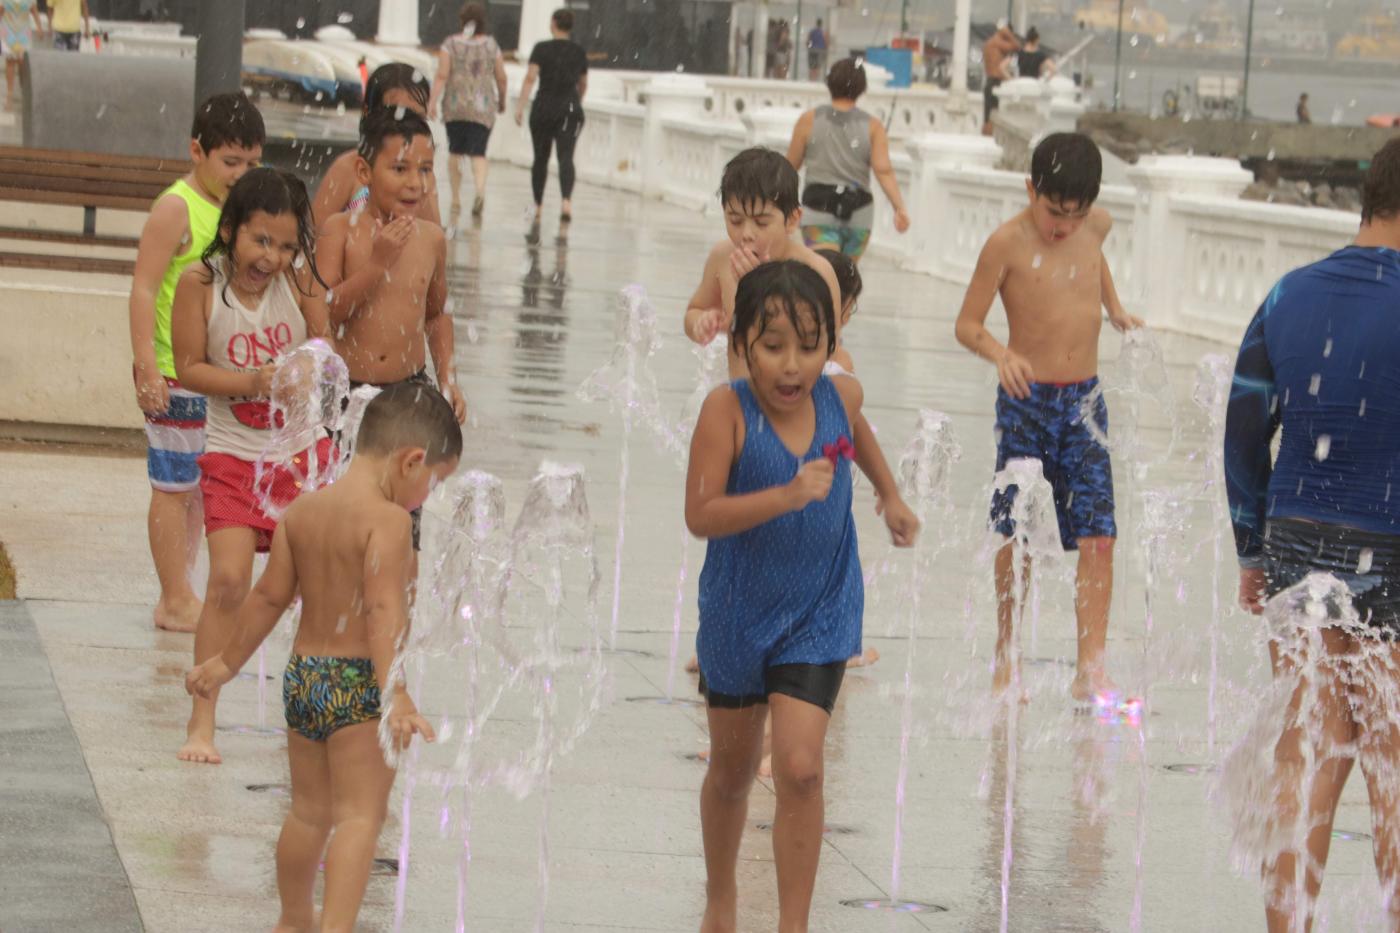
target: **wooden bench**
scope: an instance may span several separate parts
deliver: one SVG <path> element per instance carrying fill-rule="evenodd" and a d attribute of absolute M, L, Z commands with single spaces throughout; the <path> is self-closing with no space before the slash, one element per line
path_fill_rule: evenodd
<path fill-rule="evenodd" d="M 192 169 L 190 161 L 0 146 L 0 199 L 82 206 L 86 212 L 84 235 L 93 235 L 91 216 L 98 207 L 148 212 L 153 201 L 165 188 Z"/>

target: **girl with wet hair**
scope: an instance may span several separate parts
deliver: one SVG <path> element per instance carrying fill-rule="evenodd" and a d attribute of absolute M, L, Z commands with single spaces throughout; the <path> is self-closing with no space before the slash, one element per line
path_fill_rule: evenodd
<path fill-rule="evenodd" d="M 311 432 L 270 453 L 275 427 L 270 398 L 274 375 L 288 353 L 311 338 L 329 339 L 329 316 L 322 282 L 312 255 L 314 233 L 306 188 L 293 174 L 269 168 L 256 168 L 244 175 L 232 188 L 223 206 L 216 235 L 199 264 L 184 270 L 176 289 L 172 314 L 172 339 L 176 369 L 181 384 L 208 397 L 206 452 L 199 458 L 205 527 L 210 559 L 207 593 L 195 634 L 194 663 L 202 663 L 222 649 L 232 635 L 238 608 L 249 589 L 255 552 L 267 551 L 277 522 L 268 512 L 279 514 L 306 485 L 319 485 L 319 477 L 309 476 L 310 448 L 315 444 L 318 464 L 330 465 L 330 439 Z M 220 763 L 214 740 L 216 694 L 207 699 L 196 697 L 179 759 L 199 763 Z M 255 464 L 265 456 L 270 466 L 259 474 Z"/>
<path fill-rule="evenodd" d="M 702 930 L 736 928 L 736 859 L 747 811 L 747 798 L 761 755 L 766 709 L 772 708 L 772 767 L 778 799 L 773 837 L 779 887 L 779 929 L 806 929 L 821 844 L 824 806 L 821 791 L 825 734 L 849 657 L 860 648 L 863 584 L 853 515 L 851 461 L 855 459 L 883 498 L 886 523 L 897 546 L 912 545 L 918 527 L 861 415 L 862 390 L 854 378 L 825 376 L 821 370 L 836 347 L 836 311 L 825 279 L 808 265 L 792 260 L 762 264 L 739 280 L 731 337 L 746 361 L 749 376 L 712 391 L 702 407 L 691 444 L 684 515 L 691 532 L 709 541 L 700 581 L 698 652 L 701 694 L 706 698 L 712 751 L 700 799 L 707 876 L 707 905 Z M 869 436 L 864 450 L 856 450 L 852 437 Z"/>

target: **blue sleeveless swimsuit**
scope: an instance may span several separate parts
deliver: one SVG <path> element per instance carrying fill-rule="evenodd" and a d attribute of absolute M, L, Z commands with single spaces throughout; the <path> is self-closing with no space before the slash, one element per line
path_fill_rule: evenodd
<path fill-rule="evenodd" d="M 828 497 L 736 535 L 710 539 L 699 583 L 699 628 L 696 653 L 708 690 L 731 696 L 764 696 L 766 669 L 777 665 L 798 664 L 824 665 L 845 661 L 860 650 L 863 607 L 863 585 L 852 506 L 852 462 L 840 456 Z M 802 464 L 824 456 L 825 449 L 852 434 L 843 401 L 831 380 L 823 375 L 812 389 L 817 423 L 811 447 L 801 458 L 796 457 L 769 426 L 746 380 L 736 380 L 731 387 L 740 400 L 746 427 L 745 442 L 725 488 L 729 495 L 752 493 L 792 481 Z"/>

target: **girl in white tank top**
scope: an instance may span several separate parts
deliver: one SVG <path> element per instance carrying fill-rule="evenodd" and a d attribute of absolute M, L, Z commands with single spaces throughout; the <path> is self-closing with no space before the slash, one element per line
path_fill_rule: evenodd
<path fill-rule="evenodd" d="M 274 433 L 269 398 L 273 374 L 285 355 L 310 338 L 331 339 L 323 285 L 313 263 L 314 232 L 306 189 L 296 176 L 267 167 L 249 171 L 233 186 L 222 209 L 218 231 L 201 264 L 191 264 L 178 281 L 172 311 L 172 345 L 181 384 L 208 397 L 208 444 L 199 462 L 210 563 L 208 590 L 197 628 L 195 664 L 219 653 L 234 634 L 236 613 L 248 591 L 255 552 L 269 550 L 276 524 L 263 510 L 274 503 L 280 513 L 308 483 L 309 447 L 324 444 L 316 459 L 321 466 L 329 463 L 329 440 L 311 435 L 289 441 L 287 450 L 267 451 Z M 180 759 L 198 762 L 220 761 L 214 742 L 215 700 L 196 697 Z M 263 454 L 272 466 L 255 480 L 255 463 Z"/>

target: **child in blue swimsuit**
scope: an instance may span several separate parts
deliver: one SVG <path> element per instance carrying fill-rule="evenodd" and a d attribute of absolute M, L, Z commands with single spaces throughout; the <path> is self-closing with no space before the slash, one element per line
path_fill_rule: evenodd
<path fill-rule="evenodd" d="M 826 377 L 821 370 L 835 348 L 836 321 L 831 292 L 821 275 L 799 261 L 766 262 L 739 280 L 731 334 L 751 375 L 712 392 L 704 402 L 692 440 L 686 492 L 686 526 L 710 542 L 700 580 L 698 655 L 713 747 L 701 798 L 708 899 L 702 930 L 734 929 L 736 920 L 736 859 L 747 811 L 747 797 L 761 756 L 765 703 L 772 707 L 773 766 L 778 802 L 773 834 L 779 882 L 780 928 L 805 929 L 821 845 L 824 806 L 822 797 L 823 743 L 847 659 L 860 648 L 863 586 L 852 510 L 851 460 L 871 477 L 896 546 L 910 546 L 919 529 L 861 415 L 862 389 L 852 377 Z M 855 426 L 871 443 L 854 448 Z"/>

